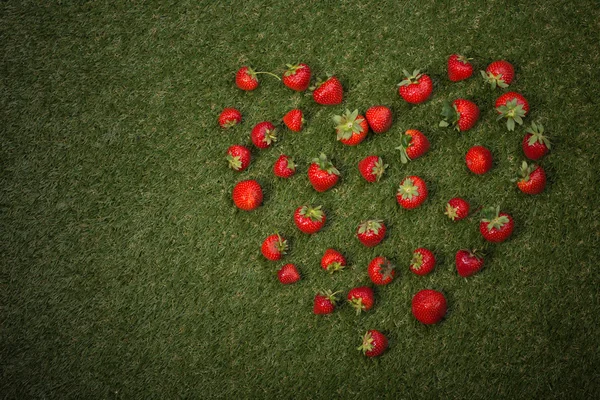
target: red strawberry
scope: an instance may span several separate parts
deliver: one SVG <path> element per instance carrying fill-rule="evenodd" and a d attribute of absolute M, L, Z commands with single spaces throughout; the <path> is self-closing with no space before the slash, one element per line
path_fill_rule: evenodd
<path fill-rule="evenodd" d="M 364 245 L 368 247 L 373 247 L 380 243 L 383 239 L 385 235 L 386 231 L 386 227 L 382 220 L 368 220 L 361 223 L 357 228 L 357 236 L 360 241 Z"/>
<path fill-rule="evenodd" d="M 238 87 L 239 88 L 246 91 L 251 91 L 257 88 L 259 84 L 256 76 L 256 72 L 251 68 L 246 66 L 242 66 L 236 73 L 235 82 Z"/>
<path fill-rule="evenodd" d="M 396 272 L 395 267 L 386 257 L 379 256 L 374 258 L 369 264 L 368 269 L 368 274 L 372 282 L 377 285 L 386 285 L 390 283 L 394 278 Z"/>
<path fill-rule="evenodd" d="M 494 88 L 497 86 L 504 88 L 508 87 L 512 81 L 514 77 L 514 67 L 509 62 L 502 60 L 492 62 L 487 68 L 485 72 L 481 70 L 481 74 L 484 80 L 488 83 Z"/>
<path fill-rule="evenodd" d="M 296 171 L 296 165 L 291 157 L 285 155 L 281 155 L 276 161 L 273 167 L 274 174 L 279 177 L 284 178 L 288 178 L 294 175 Z"/>
<path fill-rule="evenodd" d="M 337 293 L 333 293 L 330 291 L 326 291 L 324 292 L 320 292 L 315 295 L 314 299 L 313 312 L 318 315 L 325 314 L 329 314 L 333 312 L 337 303 L 338 299 L 336 296 Z"/>
<path fill-rule="evenodd" d="M 520 171 L 521 179 L 517 181 L 517 185 L 520 190 L 524 193 L 529 194 L 537 194 L 541 193 L 544 189 L 546 185 L 546 176 L 545 172 L 543 168 L 534 164 L 528 165 L 527 162 L 523 161 Z"/>
<path fill-rule="evenodd" d="M 422 323 L 428 325 L 437 323 L 446 315 L 447 309 L 447 302 L 445 296 L 439 291 L 428 289 L 417 292 L 412 300 L 412 312 L 416 319 Z"/>
<path fill-rule="evenodd" d="M 303 232 L 308 234 L 312 234 L 317 232 L 324 226 L 326 219 L 326 214 L 322 211 L 321 206 L 313 207 L 305 206 L 301 206 L 296 209 L 294 215 L 294 221 L 297 227 Z"/>
<path fill-rule="evenodd" d="M 359 162 L 358 167 L 359 171 L 366 181 L 370 182 L 374 182 L 379 181 L 388 166 L 388 165 L 383 163 L 381 157 L 372 155 L 366 157 Z"/>
<path fill-rule="evenodd" d="M 382 133 L 388 131 L 392 124 L 393 120 L 392 112 L 388 107 L 382 106 L 371 106 L 366 112 L 366 118 L 370 127 L 373 132 L 377 134 Z"/>
<path fill-rule="evenodd" d="M 405 209 L 413 209 L 418 207 L 425 201 L 428 196 L 428 192 L 426 184 L 424 180 L 417 176 L 407 176 L 401 183 L 397 191 L 396 198 L 398 203 Z"/>
<path fill-rule="evenodd" d="M 347 145 L 352 146 L 359 144 L 366 138 L 368 131 L 368 124 L 365 118 L 361 114 L 360 116 L 357 109 L 351 112 L 347 109 L 343 115 L 336 115 L 332 118 L 336 124 L 337 141 L 338 140 Z"/>
<path fill-rule="evenodd" d="M 544 156 L 547 153 L 551 146 L 550 142 L 546 136 L 544 136 L 544 129 L 542 124 L 532 122 L 531 127 L 526 130 L 526 134 L 522 143 L 522 147 L 526 157 L 533 160 L 537 160 Z"/>
<path fill-rule="evenodd" d="M 303 91 L 307 89 L 310 83 L 311 75 L 311 70 L 307 64 L 301 63 L 296 65 L 286 64 L 288 68 L 286 72 L 283 75 L 283 81 L 284 85 L 293 90 L 298 91 Z"/>
<path fill-rule="evenodd" d="M 321 153 L 319 158 L 314 158 L 308 170 L 308 179 L 316 191 L 323 192 L 329 189 L 335 185 L 339 178 L 339 172 L 328 159 L 324 153 Z"/>
<path fill-rule="evenodd" d="M 455 258 L 456 269 L 458 273 L 461 277 L 468 277 L 476 273 L 481 270 L 484 264 L 484 259 L 480 253 L 476 250 L 468 250 L 462 249 L 457 252 Z"/>
<path fill-rule="evenodd" d="M 333 105 L 340 104 L 343 99 L 343 89 L 341 83 L 334 75 L 324 82 L 318 81 L 315 88 L 313 92 L 313 98 L 316 103 L 323 105 Z"/>
<path fill-rule="evenodd" d="M 505 241 L 512 233 L 514 226 L 514 222 L 511 216 L 506 213 L 501 213 L 499 207 L 490 207 L 482 211 L 482 218 L 479 227 L 480 232 L 487 241 L 499 243 Z"/>
<path fill-rule="evenodd" d="M 421 156 L 429 150 L 430 146 L 429 140 L 427 138 L 421 131 L 410 129 L 400 136 L 401 145 L 395 148 L 401 151 L 401 162 L 404 164 Z"/>
<path fill-rule="evenodd" d="M 342 254 L 335 249 L 329 248 L 325 252 L 321 260 L 321 267 L 327 271 L 331 273 L 341 270 L 346 266 L 346 260 Z"/>
<path fill-rule="evenodd" d="M 221 127 L 226 129 L 234 126 L 241 122 L 242 118 L 242 114 L 237 109 L 233 108 L 224 108 L 219 117 L 219 124 Z"/>
<path fill-rule="evenodd" d="M 458 221 L 466 218 L 469 212 L 470 207 L 469 203 L 465 200 L 457 197 L 458 198 L 453 198 L 449 200 L 446 206 L 445 214 L 453 221 Z"/>
<path fill-rule="evenodd" d="M 263 193 L 260 185 L 254 180 L 244 180 L 236 184 L 232 193 L 232 198 L 235 205 L 242 210 L 250 211 L 255 209 L 261 205 L 263 198 Z"/>
<path fill-rule="evenodd" d="M 240 145 L 231 145 L 227 150 L 226 155 L 226 159 L 228 162 L 228 166 L 234 170 L 240 172 L 244 170 L 249 166 L 251 159 L 251 153 L 249 149 L 244 146 Z"/>
<path fill-rule="evenodd" d="M 380 355 L 387 349 L 388 345 L 388 341 L 386 337 L 382 333 L 377 330 L 368 330 L 362 339 L 362 345 L 356 348 L 361 351 L 368 357 L 375 357 Z"/>
<path fill-rule="evenodd" d="M 484 174 L 490 170 L 492 166 L 492 159 L 493 161 L 492 153 L 486 148 L 482 146 L 473 146 L 467 151 L 465 158 L 466 164 L 470 171 L 476 174 L 480 175 Z"/>
<path fill-rule="evenodd" d="M 262 150 L 271 146 L 273 142 L 277 141 L 276 128 L 272 123 L 268 121 L 264 121 L 259 123 L 255 125 L 251 132 L 251 139 L 254 145 Z"/>
<path fill-rule="evenodd" d="M 452 54 L 448 59 L 447 66 L 448 64 L 448 76 L 451 81 L 455 82 L 467 79 L 472 76 L 473 70 L 473 65 L 469 62 L 470 58 L 457 54 Z"/>
<path fill-rule="evenodd" d="M 276 261 L 282 258 L 283 254 L 285 254 L 288 248 L 287 240 L 278 234 L 274 234 L 267 237 L 263 242 L 261 247 L 261 251 L 265 258 L 272 261 Z"/>
<path fill-rule="evenodd" d="M 454 100 L 452 104 L 448 102 L 444 102 L 442 113 L 443 119 L 439 124 L 440 127 L 444 127 L 453 126 L 458 131 L 463 132 L 472 128 L 478 120 L 480 113 L 479 109 L 475 103 L 465 99 L 461 98 Z"/>
<path fill-rule="evenodd" d="M 291 130 L 297 132 L 301 131 L 305 122 L 303 116 L 303 112 L 299 109 L 292 109 L 283 117 L 283 121 L 286 126 Z"/>
<path fill-rule="evenodd" d="M 506 123 L 508 131 L 514 131 L 515 123 L 522 125 L 523 121 L 522 118 L 526 116 L 529 111 L 529 105 L 526 99 L 520 94 L 516 92 L 508 92 L 501 95 L 496 101 L 495 106 L 499 115 L 496 120 L 500 120 L 506 117 L 507 121 Z"/>
<path fill-rule="evenodd" d="M 431 95 L 433 88 L 433 83 L 430 77 L 425 74 L 421 74 L 419 70 L 415 70 L 411 76 L 406 70 L 402 70 L 405 76 L 405 79 L 399 83 L 399 94 L 406 102 L 413 104 L 419 104 L 427 100 Z"/>
<path fill-rule="evenodd" d="M 415 274 L 423 276 L 429 274 L 434 268 L 436 261 L 434 254 L 430 250 L 426 248 L 418 248 L 413 251 L 413 257 L 409 268 Z"/>
<path fill-rule="evenodd" d="M 351 289 L 348 293 L 347 298 L 351 305 L 356 309 L 358 315 L 363 311 L 368 311 L 373 307 L 374 303 L 374 293 L 372 288 L 366 286 L 362 286 Z"/>
<path fill-rule="evenodd" d="M 301 277 L 299 271 L 295 265 L 290 263 L 291 264 L 286 264 L 281 267 L 278 271 L 277 275 L 279 280 L 283 284 L 291 284 L 299 281 Z"/>

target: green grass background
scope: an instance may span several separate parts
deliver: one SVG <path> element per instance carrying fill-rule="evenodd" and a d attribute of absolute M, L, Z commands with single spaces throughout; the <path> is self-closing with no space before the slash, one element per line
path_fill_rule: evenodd
<path fill-rule="evenodd" d="M 0 202 L 0 397 L 10 398 L 591 398 L 599 392 L 599 282 L 596 257 L 599 248 L 598 133 L 600 6 L 595 0 L 470 1 L 127 1 L 9 1 L 0 2 L 1 83 Z M 494 100 L 503 91 L 484 87 L 479 77 L 452 84 L 446 77 L 446 58 L 455 51 L 470 55 L 477 71 L 496 59 L 507 59 L 517 67 L 513 88 L 530 99 L 532 119 L 543 123 L 555 146 L 542 163 L 550 180 L 541 196 L 523 196 L 510 182 L 522 160 L 523 127 L 509 133 L 495 119 Z M 475 216 L 454 225 L 442 214 L 445 201 L 460 194 L 474 205 L 499 205 L 517 220 L 513 238 L 490 248 L 484 271 L 468 279 L 459 278 L 453 267 L 456 249 L 482 245 Z M 325 108 L 263 74 L 259 89 L 245 94 L 233 85 L 234 72 L 244 64 L 280 74 L 290 62 L 308 62 L 315 75 L 336 74 L 345 86 L 344 103 Z M 386 255 L 400 266 L 398 278 L 389 286 L 376 289 L 377 304 L 372 312 L 358 316 L 346 304 L 326 317 L 312 315 L 312 297 L 319 288 L 346 291 L 367 281 L 366 266 L 375 255 Z M 227 169 L 223 154 L 231 143 L 249 143 L 250 127 L 262 120 L 277 120 L 295 105 L 306 111 L 308 123 L 303 133 L 282 132 L 279 144 L 265 151 L 254 150 L 251 167 L 239 175 Z M 389 105 L 396 115 L 392 130 L 350 149 L 335 141 L 331 116 L 348 108 L 364 111 L 373 104 Z M 298 264 L 304 279 L 291 287 L 280 286 L 274 273 L 281 264 L 264 261 L 259 250 L 263 238 L 277 231 L 289 238 L 292 248 L 284 261 Z M 442 102 L 461 96 L 473 99 L 481 108 L 481 121 L 465 135 L 437 127 Z M 447 319 L 429 328 L 415 321 L 410 312 L 411 297 L 422 288 L 442 289 L 450 302 Z M 434 96 L 425 104 L 409 107 L 395 92 L 402 68 L 426 70 L 435 81 Z M 319 195 L 306 179 L 307 164 L 322 150 L 331 156 L 343 177 L 335 189 Z M 419 174 L 430 184 L 430 199 L 418 210 L 402 211 L 393 198 L 399 181 L 408 174 Z M 236 181 L 257 178 L 266 192 L 263 207 L 251 213 L 236 211 L 229 196 Z M 409 128 L 421 129 L 433 143 L 428 155 L 405 166 L 399 163 L 398 134 Z M 322 233 L 304 236 L 292 224 L 293 209 L 304 204 L 324 205 L 329 221 Z M 384 218 L 389 228 L 385 242 L 373 249 L 363 248 L 353 236 L 361 219 Z M 495 158 L 493 170 L 481 178 L 468 173 L 462 157 L 468 148 L 477 143 L 491 148 Z M 382 329 L 391 341 L 389 351 L 377 360 L 366 359 L 355 350 L 365 329 Z M 439 258 L 435 272 L 425 278 L 407 272 L 412 249 L 429 246 Z M 380 154 L 390 166 L 380 184 L 366 184 L 355 165 L 368 154 Z M 331 277 L 317 265 L 327 246 L 343 250 L 353 267 Z M 270 167 L 281 152 L 296 157 L 299 173 L 289 180 L 275 179 Z M 215 120 L 227 105 L 241 109 L 244 123 L 228 131 L 220 131 Z"/>

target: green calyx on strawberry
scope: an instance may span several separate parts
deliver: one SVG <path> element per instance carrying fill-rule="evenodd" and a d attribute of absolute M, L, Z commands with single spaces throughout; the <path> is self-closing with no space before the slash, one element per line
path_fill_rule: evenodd
<path fill-rule="evenodd" d="M 382 228 L 383 224 L 383 220 L 369 220 L 365 222 L 364 222 L 359 225 L 358 233 L 363 234 L 369 231 L 372 231 L 376 236 L 381 228 Z"/>
<path fill-rule="evenodd" d="M 323 218 L 324 214 L 322 210 L 322 206 L 312 207 L 307 206 L 303 206 L 300 210 L 300 215 L 301 215 L 312 220 L 313 221 L 321 221 Z"/>
<path fill-rule="evenodd" d="M 412 179 L 408 178 L 410 179 L 407 179 L 400 185 L 398 190 L 398 194 L 402 196 L 403 199 L 407 199 L 410 200 L 414 197 L 420 196 L 419 195 L 418 187 L 413 183 Z"/>
<path fill-rule="evenodd" d="M 227 154 L 226 157 L 227 162 L 228 160 L 229 167 L 235 170 L 240 170 L 242 166 L 242 162 L 240 157 L 238 156 L 232 156 L 231 154 Z"/>
<path fill-rule="evenodd" d="M 487 224 L 488 232 L 495 228 L 496 229 L 501 229 L 505 225 L 509 223 L 510 221 L 508 217 L 500 214 L 500 207 L 498 206 L 496 207 L 490 207 L 486 208 L 481 211 L 481 217 L 482 215 L 481 221 Z"/>
<path fill-rule="evenodd" d="M 332 118 L 336 124 L 337 138 L 339 140 L 346 139 L 350 139 L 353 134 L 358 134 L 362 133 L 363 129 L 361 126 L 362 118 L 358 119 L 359 113 L 357 109 L 351 112 L 347 108 L 343 115 L 336 115 Z"/>
<path fill-rule="evenodd" d="M 401 142 L 400 146 L 396 147 L 397 150 L 400 150 L 401 160 L 402 163 L 405 164 L 412 159 L 408 156 L 407 152 L 412 140 L 412 136 L 404 133 L 401 136 Z"/>
<path fill-rule="evenodd" d="M 415 269 L 416 270 L 420 270 L 423 264 L 423 255 L 419 252 L 414 252 L 413 255 L 411 262 L 411 267 Z"/>
<path fill-rule="evenodd" d="M 334 175 L 340 175 L 340 172 L 335 167 L 324 153 L 321 153 L 318 158 L 314 158 L 312 159 L 312 163 L 317 164 L 320 169 Z"/>
<path fill-rule="evenodd" d="M 388 165 L 383 163 L 383 161 L 380 156 L 372 168 L 371 173 L 376 177 L 376 181 L 379 181 L 388 166 Z"/>
<path fill-rule="evenodd" d="M 446 100 L 443 104 L 441 115 L 443 116 L 443 120 L 439 124 L 440 127 L 447 127 L 452 125 L 456 130 L 460 131 L 458 124 L 460 118 L 460 114 L 457 109 L 456 106 L 447 101 Z"/>
<path fill-rule="evenodd" d="M 414 70 L 412 74 L 412 75 L 405 69 L 401 70 L 406 78 L 400 82 L 397 86 L 407 86 L 412 84 L 416 84 L 423 74 L 420 73 L 420 70 Z"/>
<path fill-rule="evenodd" d="M 503 75 L 501 74 L 494 75 L 492 72 L 480 71 L 481 74 L 485 82 L 490 84 L 493 90 L 497 86 L 501 88 L 506 88 L 509 86 L 505 81 Z"/>
<path fill-rule="evenodd" d="M 532 146 L 536 143 L 540 143 L 545 145 L 549 149 L 551 148 L 551 144 L 548 138 L 544 134 L 544 126 L 540 123 L 537 124 L 533 121 L 530 128 L 526 129 L 526 133 L 532 134 L 528 140 L 528 145 Z"/>
<path fill-rule="evenodd" d="M 507 121 L 506 124 L 509 131 L 514 131 L 515 123 L 522 125 L 523 121 L 522 119 L 527 113 L 522 104 L 518 104 L 516 97 L 515 99 L 509 100 L 506 104 L 501 106 L 496 109 L 500 114 L 497 118 L 498 121 L 506 117 Z"/>

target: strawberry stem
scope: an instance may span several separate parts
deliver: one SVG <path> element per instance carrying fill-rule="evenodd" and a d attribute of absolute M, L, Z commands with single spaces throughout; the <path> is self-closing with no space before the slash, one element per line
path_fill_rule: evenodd
<path fill-rule="evenodd" d="M 281 78 L 277 75 L 270 72 L 262 71 L 264 72 L 255 72 L 255 74 L 265 74 L 270 75 L 274 77 L 280 81 L 281 81 Z"/>

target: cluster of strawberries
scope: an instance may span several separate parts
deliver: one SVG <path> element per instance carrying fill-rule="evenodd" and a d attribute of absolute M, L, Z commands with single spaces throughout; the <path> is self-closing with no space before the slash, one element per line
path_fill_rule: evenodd
<path fill-rule="evenodd" d="M 356 109 L 333 117 L 338 140 L 346 145 L 355 146 L 362 142 L 370 129 L 376 134 L 386 133 L 392 125 L 393 115 L 388 107 L 378 105 L 368 109 L 363 117 Z M 297 91 L 308 90 L 311 78 L 311 70 L 307 64 L 289 65 L 282 78 L 267 72 L 257 72 L 248 67 L 243 67 L 236 73 L 236 85 L 243 90 L 255 90 L 259 85 L 257 75 L 263 73 L 273 75 L 291 89 Z M 412 299 L 412 312 L 416 319 L 425 324 L 434 324 L 442 320 L 447 310 L 446 298 L 440 291 L 426 289 L 418 292 Z M 471 129 L 480 117 L 479 107 L 470 100 L 460 98 L 443 105 L 441 127 L 452 127 L 461 132 Z M 514 222 L 511 216 L 496 207 L 482 209 L 479 230 L 487 241 L 498 243 L 504 241 L 512 234 Z M 517 123 L 521 126 L 530 109 L 527 101 L 520 93 L 510 91 L 501 95 L 495 104 L 499 119 L 506 119 L 507 130 L 512 131 Z M 430 98 L 434 84 L 429 76 L 416 69 L 412 74 L 404 71 L 405 79 L 399 83 L 398 93 L 407 103 L 420 104 Z M 322 153 L 308 167 L 308 179 L 315 190 L 322 193 L 338 183 L 340 173 L 326 155 Z M 427 183 L 419 176 L 408 176 L 401 181 L 396 194 L 397 204 L 406 209 L 417 209 L 428 197 Z M 402 164 L 417 158 L 429 151 L 430 144 L 426 136 L 418 130 L 410 129 L 400 135 L 398 148 Z M 263 198 L 261 185 L 256 180 L 243 180 L 234 187 L 232 197 L 234 204 L 242 210 L 250 211 L 261 205 Z M 314 234 L 321 230 L 326 221 L 326 215 L 321 206 L 302 205 L 295 210 L 293 219 L 297 227 L 306 234 Z M 521 143 L 526 157 L 536 160 L 544 156 L 551 147 L 541 124 L 532 123 Z M 343 87 L 334 75 L 323 81 L 318 81 L 311 89 L 314 102 L 324 105 L 334 105 L 343 102 Z M 517 185 L 523 193 L 534 194 L 542 192 L 546 182 L 545 171 L 538 165 L 530 165 L 524 160 Z M 493 61 L 481 75 L 493 87 L 507 88 L 514 79 L 514 67 L 506 61 Z M 369 220 L 360 223 L 355 232 L 360 242 L 368 247 L 376 246 L 385 238 L 386 226 L 382 220 Z M 456 253 L 455 261 L 458 274 L 463 277 L 471 276 L 483 268 L 484 258 L 478 251 L 461 249 Z M 368 274 L 374 285 L 383 286 L 393 281 L 396 267 L 385 257 L 379 256 L 369 262 Z M 466 165 L 474 174 L 485 174 L 492 167 L 492 153 L 484 146 L 473 146 L 465 156 Z M 269 148 L 277 139 L 277 128 L 269 120 L 255 125 L 251 132 L 251 141 L 259 149 Z M 454 82 L 468 79 L 474 72 L 469 58 L 453 53 L 448 60 L 448 78 Z M 369 155 L 358 163 L 359 173 L 369 182 L 378 182 L 388 166 L 376 155 Z M 359 312 L 371 310 L 375 301 L 373 289 L 367 286 L 352 288 L 347 295 L 347 301 Z M 260 250 L 267 260 L 279 261 L 287 251 L 287 241 L 281 234 L 272 234 L 264 240 Z M 426 275 L 433 270 L 436 262 L 434 254 L 427 248 L 417 248 L 413 253 L 410 270 L 418 275 Z M 387 348 L 387 337 L 377 330 L 369 330 L 364 335 L 360 349 L 369 357 L 377 356 Z M 242 171 L 248 167 L 251 159 L 251 151 L 243 145 L 234 145 L 228 148 L 226 157 L 232 170 Z M 339 299 L 336 292 L 326 291 L 315 294 L 313 310 L 314 314 L 327 314 L 333 312 Z M 332 274 L 346 267 L 346 259 L 337 249 L 328 248 L 322 256 L 321 267 Z M 448 200 L 444 213 L 455 222 L 468 217 L 470 206 L 467 201 L 459 197 Z M 273 166 L 275 175 L 287 179 L 295 174 L 296 166 L 292 158 L 282 154 Z M 293 284 L 302 278 L 295 264 L 287 263 L 278 270 L 278 277 L 282 284 Z M 283 123 L 292 131 L 301 131 L 305 122 L 302 111 L 294 108 L 283 117 Z M 223 129 L 241 123 L 241 112 L 232 108 L 225 108 L 218 119 Z"/>

